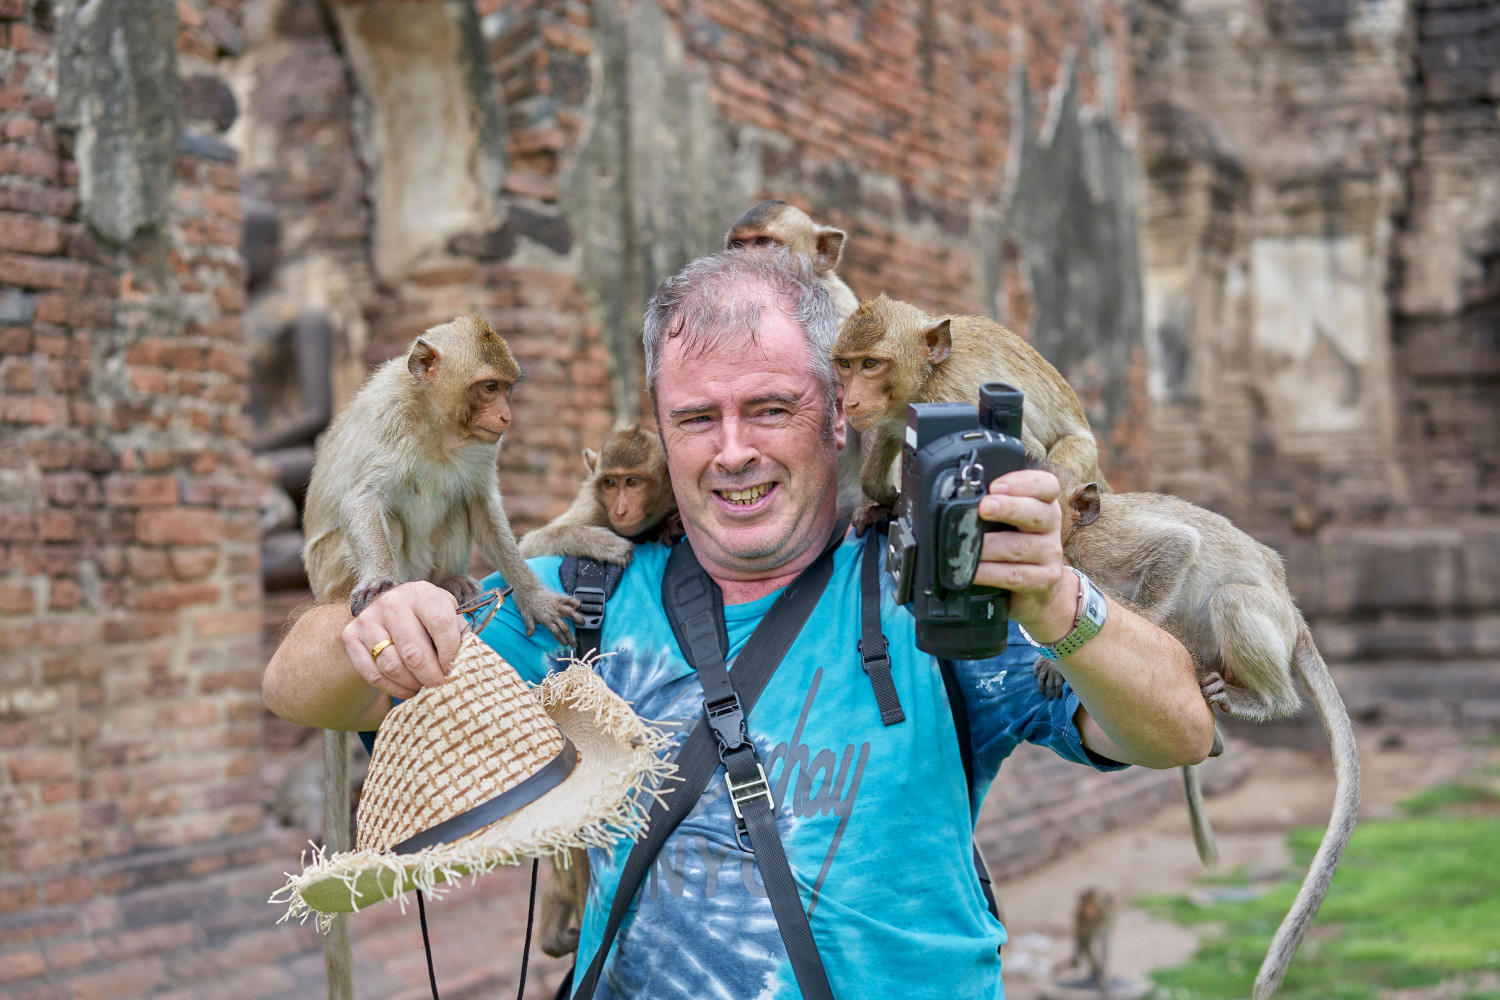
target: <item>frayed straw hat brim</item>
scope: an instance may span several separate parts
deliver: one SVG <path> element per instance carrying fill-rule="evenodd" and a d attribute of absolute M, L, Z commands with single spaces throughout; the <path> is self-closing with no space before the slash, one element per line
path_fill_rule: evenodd
<path fill-rule="evenodd" d="M 349 851 L 327 858 L 318 847 L 302 875 L 292 877 L 270 900 L 289 904 L 283 919 L 305 919 L 316 911 L 319 925 L 326 928 L 335 913 L 356 911 L 381 900 L 396 897 L 414 888 L 438 896 L 441 886 L 465 875 L 478 875 L 532 857 L 564 858 L 570 848 L 611 845 L 622 837 L 637 837 L 643 832 L 651 799 L 673 767 L 662 758 L 671 740 L 647 724 L 585 664 L 578 663 L 545 679 L 534 691 L 545 710 L 577 750 L 577 762 L 571 773 L 555 788 L 528 805 L 473 834 L 406 855 L 369 849 Z"/>

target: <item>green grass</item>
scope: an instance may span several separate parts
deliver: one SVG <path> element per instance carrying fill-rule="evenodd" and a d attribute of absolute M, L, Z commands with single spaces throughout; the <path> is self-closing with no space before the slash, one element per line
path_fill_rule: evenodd
<path fill-rule="evenodd" d="M 1460 793 L 1455 786 L 1438 786 L 1402 804 L 1410 818 L 1361 824 L 1356 830 L 1329 893 L 1278 994 L 1282 1000 L 1377 1000 L 1378 990 L 1432 985 L 1472 971 L 1500 970 L 1500 813 L 1492 809 L 1497 797 L 1480 789 Z M 1186 965 L 1152 974 L 1171 1000 L 1236 1000 L 1247 996 L 1274 932 L 1292 902 L 1306 866 L 1322 835 L 1321 829 L 1299 829 L 1289 837 L 1297 865 L 1294 877 L 1252 901 L 1195 906 L 1184 898 L 1156 898 L 1142 901 L 1150 910 L 1185 924 L 1217 924 L 1221 927 Z M 1465 1000 L 1500 1000 L 1494 991 L 1469 992 Z M 1477 806 L 1487 814 L 1472 815 Z"/>

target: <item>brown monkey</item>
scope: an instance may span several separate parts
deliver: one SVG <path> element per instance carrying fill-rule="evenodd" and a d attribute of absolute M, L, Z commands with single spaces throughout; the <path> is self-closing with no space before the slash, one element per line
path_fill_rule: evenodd
<path fill-rule="evenodd" d="M 1068 968 L 1075 968 L 1085 961 L 1089 967 L 1089 976 L 1080 985 L 1091 986 L 1104 990 L 1109 986 L 1108 958 L 1109 938 L 1113 931 L 1114 921 L 1114 900 L 1110 894 L 1098 888 L 1087 888 L 1080 893 L 1075 911 L 1074 939 L 1075 950 L 1068 964 Z"/>
<path fill-rule="evenodd" d="M 1207 699 L 1226 713 L 1257 722 L 1294 714 L 1301 705 L 1293 674 L 1305 685 L 1329 738 L 1338 788 L 1328 827 L 1293 906 L 1278 929 L 1257 977 L 1253 997 L 1262 1000 L 1274 995 L 1307 928 L 1319 908 L 1355 823 L 1360 799 L 1358 751 L 1348 712 L 1289 592 L 1280 555 L 1234 527 L 1227 519 L 1173 496 L 1143 493 L 1101 495 L 1095 483 L 1066 485 L 1062 539 L 1065 558 L 1107 592 L 1131 603 L 1143 616 L 1179 637 L 1193 657 Z"/>
<path fill-rule="evenodd" d="M 1076 395 L 1057 370 L 1022 338 L 985 317 L 944 316 L 934 319 L 915 307 L 882 295 L 866 302 L 841 326 L 832 353 L 845 388 L 844 410 L 851 427 L 867 434 L 860 480 L 865 499 L 854 519 L 857 526 L 866 526 L 895 501 L 898 480 L 895 468 L 903 443 L 907 404 L 934 402 L 976 402 L 981 384 L 997 381 L 1010 383 L 1025 392 L 1022 438 L 1029 452 L 1063 467 L 1082 480 L 1100 482 L 1097 445 Z"/>
<path fill-rule="evenodd" d="M 805 254 L 811 259 L 818 278 L 825 286 L 841 321 L 846 319 L 858 308 L 858 300 L 836 271 L 847 235 L 843 230 L 817 223 L 803 211 L 784 201 L 766 200 L 752 207 L 732 224 L 725 237 L 724 249 L 762 251 L 783 247 L 792 252 Z"/>
<path fill-rule="evenodd" d="M 627 566 L 633 557 L 633 540 L 652 540 L 671 530 L 676 507 L 660 437 L 636 424 L 612 433 L 599 454 L 584 448 L 583 457 L 588 473 L 571 508 L 545 526 L 528 533 L 520 540 L 520 553 L 527 558 L 546 555 L 579 556 Z"/>
<path fill-rule="evenodd" d="M 415 340 L 406 356 L 387 361 L 372 374 L 320 440 L 308 494 L 304 559 L 314 594 L 321 600 L 349 596 L 354 614 L 400 582 L 428 579 L 465 602 L 478 595 L 478 583 L 465 572 L 476 543 L 511 585 L 528 632 L 539 622 L 566 644 L 574 642 L 566 622 L 577 617 L 575 599 L 546 589 L 523 560 L 502 505 L 496 465 L 500 442 L 511 420 L 508 396 L 522 374 L 506 342 L 475 313 L 432 328 Z"/>

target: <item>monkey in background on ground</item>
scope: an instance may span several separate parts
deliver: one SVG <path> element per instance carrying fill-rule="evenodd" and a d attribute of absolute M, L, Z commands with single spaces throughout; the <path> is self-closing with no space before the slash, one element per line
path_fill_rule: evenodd
<path fill-rule="evenodd" d="M 1207 700 L 1228 714 L 1258 722 L 1293 715 L 1301 705 L 1293 674 L 1305 685 L 1329 739 L 1337 786 L 1329 825 L 1293 905 L 1277 931 L 1255 982 L 1253 1000 L 1266 1000 L 1276 992 L 1311 920 L 1320 906 L 1355 824 L 1360 800 L 1360 761 L 1349 715 L 1305 621 L 1288 591 L 1282 557 L 1220 516 L 1179 498 L 1151 493 L 1102 494 L 1095 483 L 1076 484 L 1063 478 L 1063 546 L 1065 559 L 1112 596 L 1127 602 L 1147 619 L 1175 635 L 1191 653 Z"/>
<path fill-rule="evenodd" d="M 319 600 L 348 597 L 355 615 L 384 592 L 404 582 L 427 580 L 449 591 L 462 605 L 479 594 L 479 585 L 466 571 L 475 542 L 511 587 L 529 633 L 539 622 L 565 644 L 573 644 L 568 619 L 578 620 L 576 599 L 547 590 L 523 560 L 502 505 L 497 468 L 498 449 L 511 420 L 508 396 L 522 374 L 506 342 L 476 313 L 433 327 L 416 339 L 406 356 L 387 361 L 374 371 L 320 440 L 308 494 L 304 559 L 313 591 Z"/>
<path fill-rule="evenodd" d="M 624 566 L 632 560 L 635 541 L 666 540 L 675 527 L 676 504 L 668 474 L 664 449 L 657 435 L 635 424 L 610 434 L 599 453 L 584 448 L 583 457 L 588 474 L 570 508 L 547 525 L 527 533 L 520 541 L 520 553 L 527 558 L 548 555 L 587 557 Z"/>
<path fill-rule="evenodd" d="M 841 322 L 855 311 L 859 303 L 853 292 L 836 272 L 847 235 L 844 230 L 817 223 L 803 211 L 784 201 L 766 200 L 748 209 L 726 232 L 724 249 L 761 252 L 782 248 L 811 257 L 816 275 L 826 288 Z"/>
<path fill-rule="evenodd" d="M 1074 968 L 1087 961 L 1089 974 L 1081 985 L 1092 986 L 1105 990 L 1110 984 L 1108 968 L 1109 941 L 1114 925 L 1114 900 L 1110 894 L 1098 888 L 1087 888 L 1080 893 L 1075 911 L 1074 934 L 1075 949 L 1067 967 Z"/>
<path fill-rule="evenodd" d="M 904 438 L 908 403 L 950 402 L 976 403 L 980 386 L 988 382 L 1006 382 L 1025 392 L 1022 437 L 1029 453 L 1064 467 L 1082 481 L 1104 482 L 1099 472 L 1097 445 L 1077 397 L 1060 373 L 1023 339 L 988 318 L 973 316 L 930 317 L 918 308 L 883 295 L 865 302 L 841 326 L 832 352 L 844 389 L 844 410 L 851 427 L 867 433 L 860 482 L 865 498 L 853 521 L 862 528 L 878 520 L 881 511 L 894 503 L 900 476 L 896 468 Z"/>

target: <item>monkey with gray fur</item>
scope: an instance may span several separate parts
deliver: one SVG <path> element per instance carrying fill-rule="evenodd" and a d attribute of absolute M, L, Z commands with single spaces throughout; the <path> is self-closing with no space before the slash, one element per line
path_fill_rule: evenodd
<path fill-rule="evenodd" d="M 574 643 L 568 620 L 578 620 L 576 599 L 548 590 L 524 562 L 502 505 L 497 469 L 498 448 L 511 420 L 508 396 L 522 374 L 506 342 L 476 313 L 428 329 L 403 356 L 387 361 L 374 371 L 319 441 L 306 506 L 304 560 L 313 591 L 320 601 L 348 597 L 355 616 L 384 592 L 404 582 L 427 580 L 449 591 L 461 604 L 479 595 L 479 585 L 466 571 L 475 542 L 510 585 L 528 633 L 539 623 L 567 645 Z"/>
<path fill-rule="evenodd" d="M 632 560 L 635 541 L 666 540 L 676 525 L 676 504 L 667 470 L 666 457 L 658 435 L 636 424 L 610 434 L 599 453 L 584 448 L 583 457 L 588 474 L 570 508 L 544 527 L 528 532 L 520 541 L 520 553 L 527 558 L 547 555 L 585 557 L 625 566 Z"/>
<path fill-rule="evenodd" d="M 1294 676 L 1304 684 L 1329 738 L 1336 778 L 1335 800 L 1327 830 L 1292 907 L 1277 931 L 1254 985 L 1253 1000 L 1265 1000 L 1276 992 L 1307 928 L 1319 908 L 1355 824 L 1360 800 L 1360 761 L 1350 718 L 1304 619 L 1289 593 L 1280 555 L 1233 526 L 1227 519 L 1176 497 L 1149 493 L 1101 494 L 1096 483 L 1075 484 L 1064 478 L 1062 537 L 1065 559 L 1111 595 L 1131 603 L 1144 617 L 1175 635 L 1192 654 L 1203 690 L 1210 703 L 1229 714 L 1254 721 L 1267 721 L 1296 713 L 1301 704 Z M 1038 674 L 1057 669 L 1049 662 Z"/>

